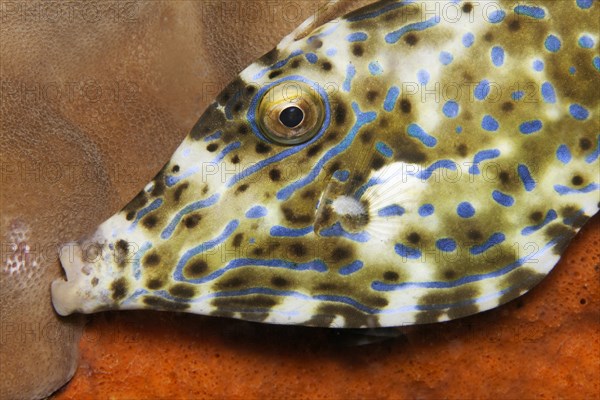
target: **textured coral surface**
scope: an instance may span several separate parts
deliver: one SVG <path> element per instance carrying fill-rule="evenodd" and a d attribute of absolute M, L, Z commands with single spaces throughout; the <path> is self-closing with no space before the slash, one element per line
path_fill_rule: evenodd
<path fill-rule="evenodd" d="M 497 309 L 451 322 L 403 329 L 404 335 L 396 339 L 364 346 L 347 346 L 348 336 L 322 329 L 263 325 L 234 320 L 158 312 L 110 312 L 94 316 L 80 343 L 82 355 L 79 368 L 70 384 L 56 396 L 56 400 L 96 398 L 132 399 L 158 398 L 287 399 L 390 399 L 543 398 L 593 399 L 600 396 L 600 219 L 597 215 L 583 228 L 552 273 L 528 294 Z"/>

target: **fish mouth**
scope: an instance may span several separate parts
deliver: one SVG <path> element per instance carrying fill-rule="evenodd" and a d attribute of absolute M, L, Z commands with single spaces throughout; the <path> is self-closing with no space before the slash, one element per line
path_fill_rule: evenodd
<path fill-rule="evenodd" d="M 54 308 L 59 315 L 65 316 L 73 313 L 79 310 L 80 306 L 85 303 L 86 293 L 82 288 L 85 288 L 88 284 L 84 278 L 91 273 L 91 266 L 84 260 L 82 248 L 80 244 L 76 242 L 70 242 L 63 245 L 60 250 L 59 255 L 60 262 L 66 276 L 66 280 L 60 278 L 53 281 L 51 285 L 51 291 L 52 301 Z"/>

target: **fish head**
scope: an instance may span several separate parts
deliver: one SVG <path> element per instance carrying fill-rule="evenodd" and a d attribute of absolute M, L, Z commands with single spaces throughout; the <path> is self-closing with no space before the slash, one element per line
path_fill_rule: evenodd
<path fill-rule="evenodd" d="M 122 210 L 107 220 L 89 237 L 69 247 L 60 257 L 68 279 L 53 282 L 53 303 L 59 313 L 146 308 L 181 311 L 275 323 L 358 328 L 434 322 L 457 318 L 493 308 L 526 292 L 548 274 L 575 233 L 598 208 L 596 178 L 598 140 L 597 97 L 585 83 L 575 82 L 577 97 L 567 99 L 573 88 L 563 83 L 567 69 L 533 95 L 540 103 L 518 103 L 513 90 L 493 94 L 493 88 L 510 88 L 518 75 L 539 79 L 534 57 L 555 57 L 538 34 L 538 25 L 517 22 L 524 15 L 551 29 L 550 9 L 528 6 L 524 8 L 504 3 L 493 19 L 474 14 L 454 23 L 430 16 L 426 4 L 384 1 L 323 25 L 301 39 L 288 39 L 240 73 L 216 98 L 156 177 Z M 564 52 L 564 57 L 587 57 L 578 74 L 598 79 L 591 51 Z M 465 96 L 439 101 L 439 84 L 443 91 L 466 87 Z M 522 46 L 518 33 L 541 39 L 532 49 Z M 502 42 L 503 48 L 489 44 L 487 39 Z M 463 12 L 473 14 L 473 7 L 463 7 Z M 565 137 L 567 127 L 576 133 Z"/>

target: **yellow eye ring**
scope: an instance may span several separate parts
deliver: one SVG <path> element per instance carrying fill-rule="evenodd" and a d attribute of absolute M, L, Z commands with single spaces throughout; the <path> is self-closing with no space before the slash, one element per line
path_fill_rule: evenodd
<path fill-rule="evenodd" d="M 290 145 L 303 143 L 311 139 L 319 132 L 325 117 L 325 106 L 321 97 L 315 89 L 303 82 L 288 80 L 275 85 L 268 89 L 261 98 L 256 113 L 256 123 L 261 132 L 267 139 L 277 143 Z"/>

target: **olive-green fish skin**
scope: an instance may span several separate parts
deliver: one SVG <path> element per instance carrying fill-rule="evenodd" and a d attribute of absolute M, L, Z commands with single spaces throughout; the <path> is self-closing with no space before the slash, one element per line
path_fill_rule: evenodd
<path fill-rule="evenodd" d="M 160 309 L 239 318 L 270 323 L 349 328 L 393 326 L 446 321 L 493 308 L 527 292 L 549 273 L 576 232 L 599 208 L 600 67 L 598 17 L 599 1 L 567 0 L 530 3 L 526 1 L 379 2 L 326 24 L 297 41 L 289 38 L 240 73 L 209 107 L 159 174 L 121 211 L 102 224 L 92 236 L 64 249 L 60 257 L 68 278 L 53 283 L 53 303 L 60 314 L 111 309 Z M 289 111 L 289 122 L 281 114 L 267 115 L 265 109 Z M 293 127 L 298 111 L 302 111 L 302 121 Z M 280 126 L 284 137 L 269 126 Z"/>

